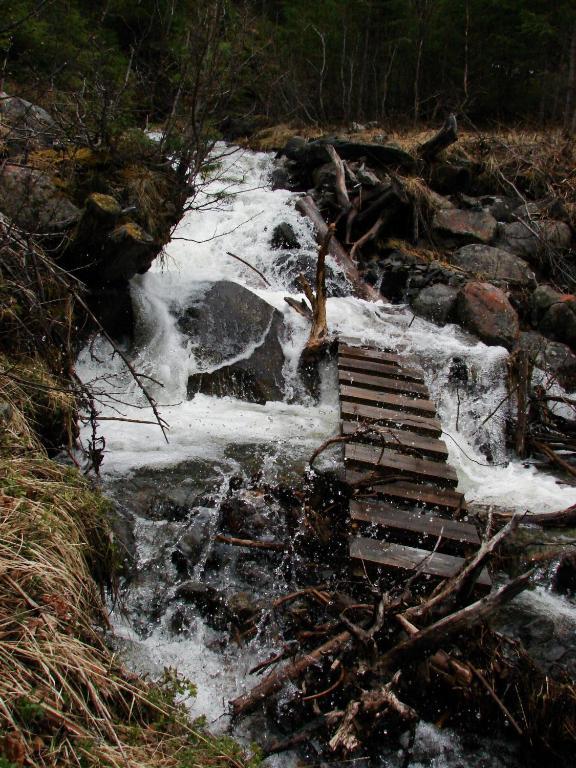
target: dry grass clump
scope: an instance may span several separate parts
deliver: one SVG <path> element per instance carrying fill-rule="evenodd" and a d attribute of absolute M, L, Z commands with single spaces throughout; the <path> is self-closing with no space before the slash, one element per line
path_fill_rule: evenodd
<path fill-rule="evenodd" d="M 77 400 L 83 393 L 73 373 L 75 325 L 73 301 L 79 301 L 80 288 L 39 246 L 1 219 L 0 228 L 0 670 L 0 767 L 37 766 L 188 768 L 195 766 L 244 766 L 250 763 L 240 748 L 229 739 L 211 737 L 200 724 L 192 725 L 174 699 L 186 686 L 172 675 L 168 685 L 151 685 L 126 672 L 105 643 L 107 616 L 100 591 L 113 586 L 115 553 L 108 527 L 108 504 L 77 469 L 51 461 L 47 451 L 73 443 Z"/>
<path fill-rule="evenodd" d="M 103 580 L 111 571 L 112 549 L 105 518 L 105 503 L 77 471 L 56 464 L 38 453 L 19 457 L 0 456 L 0 702 L 0 755 L 14 765 L 146 766 L 245 765 L 242 752 L 229 741 L 214 739 L 190 725 L 165 689 L 150 687 L 126 673 L 108 650 L 99 627 L 105 625 L 106 616 L 92 572 Z"/>

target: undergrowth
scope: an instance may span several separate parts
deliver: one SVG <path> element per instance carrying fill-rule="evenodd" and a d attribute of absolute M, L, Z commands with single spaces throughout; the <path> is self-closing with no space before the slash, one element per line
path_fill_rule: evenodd
<path fill-rule="evenodd" d="M 74 444 L 79 392 L 73 371 L 74 339 L 78 329 L 72 299 L 79 289 L 30 238 L 23 238 L 0 220 L 0 670 L 0 768 L 14 768 L 22 765 L 133 768 L 191 768 L 195 766 L 254 766 L 260 761 L 256 751 L 249 757 L 231 738 L 211 736 L 202 722 L 191 723 L 181 698 L 194 692 L 190 685 L 171 672 L 160 683 L 151 684 L 127 672 L 107 644 L 108 619 L 103 599 L 104 590 L 113 590 L 116 554 L 108 523 L 110 510 L 107 502 L 77 467 L 57 463 L 52 457 L 58 444 L 69 449 Z"/>

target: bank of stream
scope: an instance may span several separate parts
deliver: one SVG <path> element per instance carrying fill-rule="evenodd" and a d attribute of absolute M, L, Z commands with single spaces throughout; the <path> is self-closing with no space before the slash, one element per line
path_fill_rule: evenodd
<path fill-rule="evenodd" d="M 136 316 L 136 337 L 130 353 L 136 369 L 150 377 L 150 387 L 170 428 L 168 443 L 157 425 L 103 420 L 99 430 L 106 440 L 102 476 L 105 492 L 116 502 L 119 518 L 117 532 L 128 553 L 127 575 L 113 612 L 116 641 L 130 667 L 155 675 L 169 665 L 198 684 L 198 697 L 189 703 L 193 716 L 205 716 L 212 729 L 228 728 L 227 702 L 252 685 L 248 670 L 277 649 L 278 640 L 265 617 L 273 598 L 298 587 L 298 563 L 290 563 L 282 552 L 253 552 L 214 541 L 221 505 L 232 487 L 251 487 L 257 474 L 259 484 L 300 485 L 309 457 L 322 442 L 338 432 L 338 401 L 336 368 L 328 363 L 322 371 L 319 403 L 310 396 L 298 377 L 297 362 L 307 337 L 307 322 L 284 302 L 285 295 L 299 298 L 296 277 L 314 267 L 316 248 L 310 224 L 295 211 L 295 194 L 268 185 L 275 161 L 269 155 L 229 149 L 179 226 L 162 262 L 131 281 L 131 294 Z M 338 265 L 329 261 L 327 313 L 329 330 L 353 342 L 388 348 L 418 356 L 444 428 L 450 459 L 472 512 L 493 509 L 550 513 L 576 503 L 576 489 L 528 463 L 510 458 L 504 442 L 508 413 L 505 348 L 486 346 L 452 324 L 440 327 L 413 316 L 408 308 L 383 301 L 373 303 L 354 298 Z M 209 293 L 225 282 L 242 286 L 275 310 L 282 353 L 283 399 L 251 403 L 238 398 L 197 394 L 188 399 L 190 377 L 251 357 L 272 328 L 272 319 L 259 340 L 234 327 L 237 344 L 224 337 L 211 340 L 220 357 L 207 357 L 186 319 L 198 320 Z M 538 587 L 517 599 L 502 619 L 546 665 L 560 664 L 576 671 L 576 607 L 573 602 L 550 591 L 550 568 L 543 568 Z M 106 343 L 98 339 L 80 354 L 78 370 L 84 381 L 95 381 L 103 396 L 102 416 L 153 422 L 145 401 Z M 442 765 L 484 765 L 515 765 L 514 751 L 502 745 L 482 744 L 423 723 L 419 728 L 413 764 Z M 263 608 L 256 635 L 233 643 L 223 625 L 206 621 L 180 588 L 184 582 L 208 587 L 234 610 L 248 603 Z M 261 538 L 281 539 L 289 534 L 273 501 L 254 492 L 251 516 Z M 241 737 L 263 741 L 268 735 L 269 721 L 255 715 L 241 726 Z M 296 237 L 290 249 L 272 247 L 276 227 L 288 223 Z M 322 456 L 320 467 L 337 469 L 341 457 L 337 449 Z M 394 766 L 398 758 L 393 752 L 382 751 L 382 765 Z M 228 254 L 238 255 L 258 270 L 259 274 Z M 555 539 L 570 539 L 570 530 Z"/>

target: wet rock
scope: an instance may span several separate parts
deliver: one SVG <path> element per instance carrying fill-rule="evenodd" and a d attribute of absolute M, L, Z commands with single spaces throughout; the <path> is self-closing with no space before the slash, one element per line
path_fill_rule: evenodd
<path fill-rule="evenodd" d="M 180 538 L 177 545 L 177 551 L 184 559 L 188 567 L 192 568 L 197 565 L 210 539 L 211 524 L 211 515 L 209 511 L 205 511 L 197 514 L 186 531 Z"/>
<path fill-rule="evenodd" d="M 563 554 L 554 573 L 552 585 L 554 590 L 560 594 L 576 594 L 576 552 L 573 551 Z"/>
<path fill-rule="evenodd" d="M 282 166 L 274 169 L 271 174 L 270 179 L 271 190 L 286 190 L 293 191 L 295 188 L 295 184 L 289 171 L 288 168 Z"/>
<path fill-rule="evenodd" d="M 195 346 L 195 351 L 206 367 L 212 369 L 211 373 L 191 376 L 188 381 L 188 398 L 199 392 L 221 396 L 228 395 L 243 397 L 253 402 L 264 402 L 270 400 L 281 400 L 283 396 L 282 368 L 284 363 L 284 354 L 279 339 L 285 327 L 282 314 L 249 290 L 235 283 L 224 281 L 213 285 L 201 301 L 190 307 L 184 315 L 179 318 L 178 325 L 183 332 L 190 336 Z M 234 357 L 238 361 L 228 366 L 226 361 Z"/>
<path fill-rule="evenodd" d="M 112 532 L 112 536 L 116 552 L 121 564 L 121 571 L 124 578 L 131 579 L 136 573 L 137 555 L 136 538 L 134 532 L 134 516 L 130 514 L 127 510 L 116 508 L 113 514 L 110 516 L 109 521 Z"/>
<path fill-rule="evenodd" d="M 549 340 L 536 331 L 520 332 L 519 343 L 520 348 L 528 352 L 534 365 L 544 371 L 553 374 L 563 388 L 570 392 L 576 391 L 576 356 L 566 344 Z"/>
<path fill-rule="evenodd" d="M 469 282 L 459 292 L 456 304 L 456 315 L 459 322 L 468 330 L 475 334 L 485 343 L 489 345 L 500 345 L 512 350 L 517 340 L 519 332 L 518 316 L 502 290 L 488 283 L 476 282 Z"/>
<path fill-rule="evenodd" d="M 248 592 L 238 592 L 226 598 L 226 608 L 232 620 L 237 624 L 241 625 L 252 619 L 260 613 L 260 607 Z"/>
<path fill-rule="evenodd" d="M 187 519 L 190 513 L 189 507 L 177 504 L 173 499 L 168 497 L 159 495 L 160 496 L 153 497 L 142 511 L 142 515 L 148 519 L 158 521 L 162 521 L 181 522 Z"/>
<path fill-rule="evenodd" d="M 441 210 L 436 212 L 433 219 L 433 227 L 440 236 L 448 242 L 456 244 L 475 243 L 489 243 L 494 239 L 497 229 L 497 221 L 489 214 L 482 211 L 469 211 L 455 209 L 451 210 Z"/>
<path fill-rule="evenodd" d="M 546 245 L 555 248 L 569 248 L 572 238 L 572 231 L 566 223 L 552 220 L 542 220 L 527 222 L 517 221 L 512 223 L 501 225 L 498 245 L 507 249 L 513 253 L 534 262 L 545 251 Z"/>
<path fill-rule="evenodd" d="M 221 517 L 221 525 L 224 530 L 232 534 L 241 538 L 259 538 L 265 533 L 270 532 L 270 526 L 264 510 L 245 500 L 236 497 L 232 497 L 223 502 L 220 509 Z"/>
<path fill-rule="evenodd" d="M 383 272 L 380 290 L 384 296 L 392 301 L 403 301 L 407 288 L 415 267 L 420 263 L 416 256 L 399 250 L 394 250 L 379 262 Z"/>
<path fill-rule="evenodd" d="M 223 594 L 212 587 L 201 582 L 191 580 L 183 583 L 177 589 L 175 593 L 175 598 L 187 602 L 195 607 L 200 615 L 204 617 L 209 626 L 217 630 L 225 630 L 229 623 L 229 615 L 225 603 L 225 599 Z"/>
<path fill-rule="evenodd" d="M 292 250 L 299 249 L 301 246 L 296 234 L 291 224 L 287 222 L 282 222 L 275 227 L 272 237 L 271 246 L 274 249 L 279 249 Z"/>
<path fill-rule="evenodd" d="M 498 284 L 508 284 L 520 286 L 536 285 L 535 275 L 527 262 L 519 257 L 504 250 L 485 245 L 468 245 L 455 252 L 449 259 L 452 264 L 479 278 Z"/>
<path fill-rule="evenodd" d="M 0 90 L 0 122 L 7 130 L 3 140 L 11 149 L 18 151 L 52 147 L 55 141 L 61 136 L 61 132 L 48 112 L 42 108 L 24 99 L 17 97 L 10 97 L 4 92 Z"/>
<path fill-rule="evenodd" d="M 412 303 L 412 307 L 417 314 L 425 318 L 433 321 L 439 324 L 444 325 L 452 319 L 458 293 L 458 289 L 439 283 L 426 288 L 419 293 Z"/>
<path fill-rule="evenodd" d="M 54 232 L 68 229 L 80 219 L 80 210 L 58 190 L 48 176 L 39 171 L 6 163 L 0 170 L 0 210 L 10 218 L 19 227 L 29 232 L 36 233 Z"/>
<path fill-rule="evenodd" d="M 137 274 L 143 274 L 148 271 L 157 254 L 159 249 L 152 236 L 134 222 L 129 222 L 118 226 L 109 234 L 102 257 L 98 264 L 98 282 L 102 283 L 128 280 Z"/>

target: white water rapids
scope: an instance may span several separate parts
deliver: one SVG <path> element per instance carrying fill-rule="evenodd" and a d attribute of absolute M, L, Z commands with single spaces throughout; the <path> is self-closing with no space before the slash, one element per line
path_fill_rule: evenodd
<path fill-rule="evenodd" d="M 226 490 L 226 477 L 239 468 L 235 450 L 244 446 L 253 458 L 257 453 L 265 476 L 274 479 L 288 467 L 302 466 L 317 446 L 338 430 L 337 384 L 327 375 L 319 405 L 303 395 L 295 372 L 298 358 L 307 336 L 307 323 L 285 303 L 303 256 L 315 256 L 316 250 L 310 225 L 294 210 L 295 194 L 271 190 L 268 184 L 274 161 L 266 154 L 235 152 L 223 158 L 214 177 L 195 200 L 196 209 L 186 213 L 162 262 L 132 281 L 131 289 L 137 320 L 137 340 L 132 354 L 135 368 L 163 384 L 150 386 L 170 427 L 168 444 L 157 425 L 103 420 L 101 430 L 107 441 L 103 473 L 105 483 L 129 482 L 144 468 L 166 469 L 192 462 L 213 462 L 221 485 L 212 490 L 216 496 Z M 503 442 L 507 409 L 505 384 L 507 352 L 503 348 L 487 347 L 451 324 L 442 328 L 414 317 L 408 308 L 344 297 L 329 298 L 327 306 L 329 330 L 359 344 L 367 343 L 416 355 L 422 364 L 432 398 L 436 401 L 452 463 L 468 501 L 513 510 L 556 511 L 576 502 L 576 490 L 524 463 L 509 459 Z M 203 370 L 192 343 L 178 328 L 177 319 L 192 301 L 221 279 L 244 285 L 283 314 L 286 330 L 281 341 L 285 356 L 285 401 L 256 405 L 233 399 L 197 395 L 191 400 L 186 399 L 187 376 Z M 181 637 L 173 635 L 162 617 L 145 632 L 136 633 L 130 621 L 117 614 L 115 621 L 129 663 L 136 669 L 158 672 L 165 666 L 175 667 L 198 685 L 199 697 L 190 705 L 194 714 L 205 714 L 211 723 L 226 712 L 226 702 L 251 683 L 245 673 L 255 660 L 270 654 L 270 649 L 219 649 L 216 633 L 199 620 Z M 115 408 L 127 419 L 153 421 L 153 417 L 131 379 L 104 343 L 98 342 L 81 354 L 77 368 L 85 382 L 107 376 L 98 386 L 122 394 Z M 178 535 L 177 524 L 140 518 L 135 522 L 139 565 L 156 562 L 158 542 Z M 433 765 L 451 764 L 450 753 L 459 753 L 454 740 L 422 726 L 419 737 L 437 745 Z M 292 224 L 302 248 L 294 253 L 271 249 L 272 231 L 281 221 Z M 456 387 L 449 379 L 454 357 L 465 362 L 469 381 Z M 557 597 L 563 619 L 575 623 L 576 614 L 569 602 Z M 236 253 L 264 274 L 271 287 L 267 287 L 255 272 L 226 254 Z M 535 611 L 551 610 L 540 592 L 533 599 Z M 117 415 L 111 403 L 102 416 Z"/>

